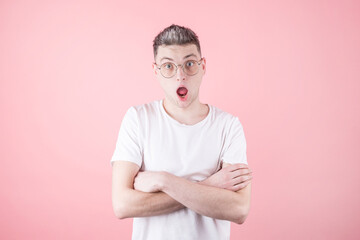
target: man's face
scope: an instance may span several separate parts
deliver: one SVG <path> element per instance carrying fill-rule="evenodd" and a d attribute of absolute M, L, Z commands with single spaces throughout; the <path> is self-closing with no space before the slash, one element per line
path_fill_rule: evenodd
<path fill-rule="evenodd" d="M 158 47 L 158 52 L 155 60 L 157 65 L 157 66 L 153 64 L 154 73 L 162 88 L 165 94 L 166 99 L 167 102 L 181 108 L 185 108 L 195 101 L 198 101 L 198 96 L 202 78 L 205 73 L 206 67 L 205 69 L 206 63 L 205 59 L 198 63 L 194 63 L 197 65 L 198 71 L 195 75 L 190 76 L 184 72 L 183 68 L 179 66 L 174 76 L 169 78 L 163 76 L 158 68 L 165 63 L 172 63 L 176 65 L 185 65 L 184 68 L 190 69 L 193 64 L 188 60 L 200 61 L 200 55 L 195 44 L 189 44 L 187 45 L 169 45 L 167 46 L 163 45 Z M 171 69 L 171 64 L 164 65 L 169 69 Z"/>

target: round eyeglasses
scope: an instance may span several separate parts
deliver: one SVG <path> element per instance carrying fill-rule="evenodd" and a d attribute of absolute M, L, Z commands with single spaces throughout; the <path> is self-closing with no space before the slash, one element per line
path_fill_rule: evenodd
<path fill-rule="evenodd" d="M 178 68 L 178 66 L 181 66 L 185 74 L 189 76 L 192 76 L 197 74 L 199 70 L 199 66 L 200 64 L 203 59 L 202 57 L 199 61 L 191 60 L 186 61 L 184 64 L 175 65 L 177 64 L 170 62 L 163 63 L 160 67 L 157 67 L 157 69 L 159 69 L 162 76 L 166 78 L 170 78 L 176 75 Z M 155 63 L 153 63 L 157 66 L 159 66 Z"/>

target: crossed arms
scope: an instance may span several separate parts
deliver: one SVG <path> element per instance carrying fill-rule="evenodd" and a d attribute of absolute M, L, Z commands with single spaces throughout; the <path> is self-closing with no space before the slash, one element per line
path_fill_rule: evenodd
<path fill-rule="evenodd" d="M 135 217 L 143 217 L 152 216 L 170 213 L 186 207 L 191 209 L 199 214 L 218 219 L 228 220 L 240 224 L 244 222 L 249 212 L 250 206 L 251 184 L 251 170 L 244 164 L 230 164 L 224 163 L 221 170 L 220 170 L 201 182 L 193 182 L 166 172 L 153 172 L 149 171 L 139 172 L 139 166 L 134 163 L 126 161 L 114 161 L 112 171 L 112 203 L 115 216 L 121 219 Z"/>

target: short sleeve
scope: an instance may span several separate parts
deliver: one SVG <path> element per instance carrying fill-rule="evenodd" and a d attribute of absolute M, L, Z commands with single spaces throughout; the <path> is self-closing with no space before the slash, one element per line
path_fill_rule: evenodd
<path fill-rule="evenodd" d="M 112 157 L 110 162 L 112 167 L 113 162 L 121 160 L 126 161 L 132 162 L 136 164 L 141 168 L 142 162 L 142 153 L 139 141 L 139 123 L 137 113 L 135 107 L 130 107 L 127 111 L 123 118 L 120 129 L 118 134 L 118 138 L 116 144 L 115 150 Z"/>
<path fill-rule="evenodd" d="M 222 156 L 222 161 L 228 163 L 232 164 L 241 163 L 248 165 L 247 161 L 246 148 L 246 141 L 244 131 L 242 125 L 239 120 L 237 116 L 234 121 L 232 123 L 229 130 L 229 134 L 226 140 L 227 141 L 225 144 L 226 147 Z"/>

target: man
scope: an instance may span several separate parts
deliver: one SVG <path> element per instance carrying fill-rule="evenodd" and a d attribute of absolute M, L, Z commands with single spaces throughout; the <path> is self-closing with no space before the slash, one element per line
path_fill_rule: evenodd
<path fill-rule="evenodd" d="M 111 159 L 112 169 L 112 202 L 115 215 L 120 219 L 134 218 L 132 239 L 176 239 L 189 240 L 230 239 L 230 221 L 240 224 L 244 222 L 249 212 L 251 189 L 251 170 L 247 167 L 246 144 L 243 128 L 238 118 L 211 105 L 199 102 L 199 91 L 202 79 L 206 69 L 206 59 L 202 57 L 198 37 L 192 30 L 176 25 L 171 25 L 158 34 L 154 40 L 154 58 L 153 71 L 165 94 L 165 98 L 146 104 L 130 107 L 125 114 L 120 129 L 115 151 Z"/>

